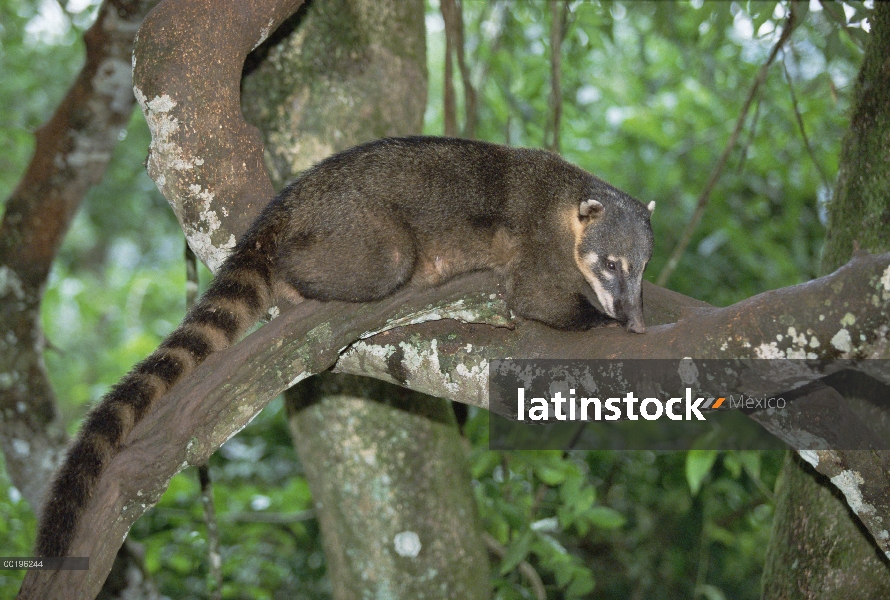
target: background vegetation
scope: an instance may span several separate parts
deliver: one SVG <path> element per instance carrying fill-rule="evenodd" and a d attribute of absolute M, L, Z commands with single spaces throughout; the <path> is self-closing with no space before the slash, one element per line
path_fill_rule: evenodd
<path fill-rule="evenodd" d="M 581 598 L 596 586 L 598 598 L 756 598 L 773 512 L 773 490 L 783 456 L 775 453 L 652 452 L 496 453 L 487 450 L 486 414 L 472 410 L 466 430 L 478 504 L 489 534 L 508 550 L 492 572 L 499 598 L 534 598 L 518 564 L 525 559 L 542 578 L 549 598 Z M 562 102 L 561 151 L 565 157 L 645 201 L 655 200 L 655 254 L 646 276 L 654 282 L 690 219 L 698 197 L 730 135 L 742 105 L 787 16 L 787 2 L 657 3 L 569 1 L 562 53 Z M 861 57 L 867 3 L 813 3 L 768 73 L 691 243 L 668 281 L 668 288 L 723 306 L 763 291 L 808 280 L 817 274 L 825 223 L 824 204 L 835 180 L 852 85 Z M 74 433 L 79 417 L 126 371 L 154 348 L 184 313 L 183 241 L 171 212 L 142 167 L 150 135 L 137 110 L 104 181 L 91 192 L 59 255 L 43 305 L 48 367 Z M 226 597 L 325 597 L 324 562 L 308 490 L 277 401 L 211 460 L 221 524 Z M 550 7 L 546 1 L 463 1 L 469 77 L 478 93 L 477 138 L 542 147 L 550 141 Z M 0 198 L 10 195 L 34 148 L 31 134 L 52 112 L 83 60 L 82 31 L 92 22 L 96 0 L 0 0 Z M 133 537 L 145 544 L 147 566 L 164 594 L 177 598 L 205 596 L 207 571 L 196 474 L 188 470 L 176 477 L 157 508 L 134 527 Z M 35 519 L 16 489 L 0 474 L 0 554 L 28 555 Z M 434 2 L 427 14 L 430 80 L 426 133 L 443 133 L 444 23 Z M 20 583 L 20 574 L 0 570 L 0 595 L 11 598 Z"/>

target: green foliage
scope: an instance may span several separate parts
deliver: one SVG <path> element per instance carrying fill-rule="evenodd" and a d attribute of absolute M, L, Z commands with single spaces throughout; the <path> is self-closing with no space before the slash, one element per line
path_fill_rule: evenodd
<path fill-rule="evenodd" d="M 473 447 L 470 457 L 478 502 L 486 529 L 507 551 L 494 568 L 497 598 L 529 598 L 529 585 L 518 566 L 521 560 L 530 564 L 542 578 L 550 598 L 582 598 L 596 586 L 597 597 L 612 598 L 641 597 L 659 599 L 692 597 L 697 591 L 709 597 L 758 598 L 763 549 L 768 542 L 773 511 L 772 489 L 781 466 L 782 452 L 716 452 L 692 451 L 687 453 L 621 452 L 496 452 L 487 450 L 487 413 L 475 410 L 465 429 Z"/>
<path fill-rule="evenodd" d="M 5 463 L 0 455 L 0 546 L 4 556 L 13 557 L 19 557 L 30 556 L 31 552 L 36 521 L 34 514 L 17 489 L 13 487 L 5 471 Z M 13 598 L 17 593 L 24 577 L 24 571 L 0 570 L 0 598 Z"/>
<path fill-rule="evenodd" d="M 316 520 L 312 514 L 311 495 L 293 451 L 280 400 L 276 400 L 243 431 L 210 459 L 210 472 L 214 485 L 214 499 L 220 525 L 224 597 L 324 599 L 330 597 L 329 583 L 323 578 L 325 563 Z M 132 536 L 145 544 L 147 564 L 159 588 L 174 597 L 205 597 L 210 586 L 207 565 L 207 545 L 197 471 L 189 469 L 174 477 L 159 504 L 133 527 Z"/>
<path fill-rule="evenodd" d="M 603 3 L 570 1 L 570 24 L 563 46 L 563 94 L 562 153 L 569 159 L 641 199 L 658 201 L 653 221 L 656 249 L 646 277 L 654 281 L 690 218 L 697 199 L 731 133 L 740 108 L 783 23 L 787 4 L 774 2 L 716 3 Z M 779 63 L 770 70 L 735 151 L 712 197 L 706 216 L 669 284 L 672 289 L 722 306 L 767 290 L 807 280 L 816 275 L 823 237 L 824 202 L 836 174 L 839 145 L 847 124 L 848 93 L 862 53 L 849 32 L 862 30 L 849 25 L 841 31 L 834 16 L 810 10 L 778 61 L 786 64 L 791 80 L 790 84 Z M 480 100 L 479 138 L 539 147 L 547 138 L 549 80 L 549 11 L 545 2 L 464 2 L 468 44 Z M 431 99 L 441 98 L 442 50 L 441 32 L 430 35 Z M 428 112 L 427 132 L 442 133 L 441 102 L 432 103 Z M 810 156 L 799 130 L 788 86 L 792 85 L 813 152 Z M 847 23 L 858 23 L 868 11 L 859 3 Z"/>
<path fill-rule="evenodd" d="M 773 511 L 771 491 L 782 462 L 777 453 L 531 452 L 504 453 L 487 451 L 487 415 L 475 410 L 466 428 L 476 495 L 486 529 L 507 553 L 493 565 L 492 576 L 498 599 L 533 598 L 520 563 L 528 563 L 543 580 L 549 598 L 629 598 L 755 598 Z M 641 199 L 658 201 L 654 219 L 656 250 L 647 277 L 654 280 L 682 232 L 788 8 L 784 2 L 611 3 L 573 0 L 563 52 L 562 154 Z M 816 274 L 823 235 L 823 203 L 836 175 L 852 81 L 862 53 L 864 4 L 825 2 L 808 12 L 788 49 L 770 71 L 699 228 L 669 287 L 719 305 L 766 290 L 806 280 Z M 72 430 L 87 407 L 135 363 L 149 353 L 184 313 L 182 238 L 170 211 L 142 169 L 149 133 L 137 111 L 103 181 L 91 193 L 70 232 L 50 280 L 43 306 L 49 371 Z M 224 597 L 330 598 L 316 520 L 281 519 L 311 508 L 311 502 L 277 402 L 211 459 L 223 546 Z M 549 10 L 545 1 L 463 1 L 470 69 L 479 91 L 479 138 L 539 147 L 548 138 Z M 36 1 L 0 0 L 0 107 L 0 195 L 5 198 L 15 186 L 33 149 L 31 132 L 49 117 L 83 60 L 79 33 L 88 24 L 95 2 L 48 34 L 34 24 L 44 6 Z M 195 474 L 188 471 L 174 478 L 157 508 L 133 526 L 133 537 L 145 544 L 147 565 L 163 593 L 172 597 L 206 597 L 208 588 L 205 543 Z M 28 554 L 35 519 L 3 474 L 0 478 L 0 540 L 6 554 Z M 428 11 L 431 80 L 426 132 L 441 133 L 443 40 L 437 6 Z M 0 571 L 0 597 L 13 596 L 21 575 Z M 812 149 L 808 152 L 794 115 L 800 114 Z"/>
<path fill-rule="evenodd" d="M 547 584 L 548 598 L 571 597 L 572 584 L 597 579 L 597 597 L 706 598 L 758 598 L 762 550 L 767 544 L 773 508 L 770 491 L 781 463 L 776 453 L 589 453 L 582 462 L 578 456 L 505 454 L 482 451 L 484 435 L 474 439 L 472 467 L 486 529 L 509 550 L 496 569 L 499 598 L 532 598 L 529 586 L 515 567 L 519 559 L 532 563 Z M 646 277 L 654 281 L 683 231 L 716 161 L 727 142 L 742 105 L 786 18 L 787 2 L 689 3 L 582 2 L 569 2 L 569 24 L 562 47 L 562 154 L 641 199 L 658 201 L 653 221 L 656 249 Z M 870 11 L 861 3 L 821 3 L 806 14 L 766 78 L 692 242 L 670 280 L 670 288 L 720 306 L 816 276 L 824 234 L 824 204 L 837 173 L 839 143 L 847 126 L 850 87 L 861 59 L 863 32 L 860 23 Z M 470 66 L 480 99 L 477 138 L 540 147 L 550 138 L 549 8 L 546 2 L 463 2 Z M 440 135 L 443 125 L 441 100 L 444 42 L 436 13 L 430 13 L 430 96 L 426 132 Z M 799 128 L 796 112 L 803 121 L 809 148 Z M 455 81 L 460 105 L 462 83 Z"/>
<path fill-rule="evenodd" d="M 0 198 L 7 198 L 29 159 L 34 147 L 32 132 L 50 115 L 70 84 L 73 74 L 83 60 L 83 48 L 76 29 L 69 27 L 52 35 L 43 27 L 38 3 L 21 0 L 6 0 L 0 3 L 0 71 L 3 81 L 0 91 L 0 147 L 4 148 L 0 156 Z"/>
<path fill-rule="evenodd" d="M 80 270 L 75 272 L 61 261 L 56 263 L 42 306 L 43 320 L 49 347 L 45 357 L 51 379 L 56 389 L 64 391 L 65 407 L 80 412 L 83 408 L 96 401 L 136 363 L 152 352 L 184 314 L 184 294 L 185 275 L 182 265 L 171 264 L 162 270 L 138 265 L 139 251 L 130 243 L 122 241 L 109 249 L 112 257 L 101 276 Z"/>
<path fill-rule="evenodd" d="M 694 497 L 697 494 L 705 478 L 710 472 L 717 457 L 717 451 L 713 450 L 691 450 L 687 453 L 685 466 L 686 478 L 691 492 Z"/>

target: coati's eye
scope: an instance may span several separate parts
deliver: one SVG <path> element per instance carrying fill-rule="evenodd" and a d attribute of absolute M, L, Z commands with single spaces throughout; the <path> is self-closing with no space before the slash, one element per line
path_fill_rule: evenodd
<path fill-rule="evenodd" d="M 613 261 L 607 261 L 606 264 L 607 268 L 611 271 L 615 271 L 617 270 L 617 266 L 615 262 Z"/>

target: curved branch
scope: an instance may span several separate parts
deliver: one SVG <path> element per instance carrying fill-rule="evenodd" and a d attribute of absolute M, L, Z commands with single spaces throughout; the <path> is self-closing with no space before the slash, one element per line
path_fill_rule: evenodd
<path fill-rule="evenodd" d="M 253 419 L 264 406 L 286 388 L 335 364 L 338 371 L 382 378 L 423 392 L 487 408 L 487 360 L 506 357 L 575 358 L 657 358 L 687 356 L 706 358 L 762 357 L 762 353 L 783 350 L 775 344 L 777 334 L 787 332 L 788 318 L 820 339 L 830 340 L 840 328 L 847 328 L 853 339 L 865 339 L 850 350 L 862 354 L 886 352 L 890 310 L 890 253 L 877 256 L 859 256 L 835 273 L 809 283 L 768 292 L 723 309 L 692 308 L 676 323 L 650 327 L 645 335 L 630 335 L 618 327 L 581 332 L 561 332 L 533 322 L 520 321 L 510 328 L 502 295 L 490 293 L 499 286 L 491 274 L 481 272 L 423 292 L 407 289 L 385 300 L 361 305 L 307 301 L 284 310 L 281 315 L 228 350 L 210 356 L 193 374 L 182 381 L 136 426 L 102 476 L 71 546 L 72 555 L 91 555 L 91 571 L 63 571 L 39 574 L 42 580 L 54 579 L 55 589 L 95 589 L 129 527 L 160 498 L 171 477 L 188 465 L 199 464 Z M 837 350 L 828 341 L 819 348 L 822 357 L 835 357 Z M 856 322 L 850 325 L 846 313 L 856 315 Z"/>
<path fill-rule="evenodd" d="M 243 120 L 240 101 L 240 81 L 245 57 L 302 4 L 303 0 L 267 0 L 250 2 L 209 0 L 165 0 L 145 20 L 134 49 L 134 91 L 151 130 L 152 138 L 147 165 L 148 172 L 172 207 L 194 252 L 214 272 L 223 262 L 239 236 L 245 231 L 274 194 L 263 160 L 263 145 L 258 131 Z"/>

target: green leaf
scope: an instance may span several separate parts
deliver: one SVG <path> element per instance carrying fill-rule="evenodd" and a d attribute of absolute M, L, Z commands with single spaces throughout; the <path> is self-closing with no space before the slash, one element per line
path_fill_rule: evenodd
<path fill-rule="evenodd" d="M 579 475 L 576 466 L 569 460 L 562 457 L 561 453 L 552 451 L 536 453 L 533 457 L 529 457 L 529 465 L 533 468 L 535 475 L 539 478 L 547 485 L 553 487 L 564 483 L 568 479 Z"/>
<path fill-rule="evenodd" d="M 510 545 L 501 563 L 500 574 L 504 575 L 510 572 L 518 566 L 527 556 L 534 538 L 534 532 L 530 530 L 525 530 L 520 536 L 516 537 Z"/>
<path fill-rule="evenodd" d="M 500 452 L 493 451 L 481 452 L 472 466 L 472 476 L 474 479 L 478 479 L 484 475 L 488 475 L 493 471 L 495 467 L 501 463 L 502 457 Z"/>
<path fill-rule="evenodd" d="M 565 470 L 549 465 L 535 465 L 535 474 L 547 485 L 552 487 L 558 485 L 564 481 L 566 477 L 566 473 Z"/>
<path fill-rule="evenodd" d="M 724 455 L 723 461 L 723 465 L 730 473 L 733 479 L 738 479 L 741 475 L 743 466 L 738 452 L 729 452 Z"/>
<path fill-rule="evenodd" d="M 603 506 L 596 506 L 589 510 L 588 517 L 592 524 L 603 529 L 616 529 L 624 526 L 626 522 L 626 518 L 618 511 L 609 507 Z"/>
<path fill-rule="evenodd" d="M 806 20 L 809 13 L 809 3 L 805 2 L 796 2 L 791 5 L 792 10 L 796 11 L 796 16 L 798 24 L 804 23 Z M 823 2 L 822 5 L 828 4 L 831 2 Z"/>
<path fill-rule="evenodd" d="M 821 3 L 825 15 L 839 27 L 846 27 L 846 16 L 841 3 L 828 1 Z"/>
<path fill-rule="evenodd" d="M 870 34 L 858 27 L 847 27 L 846 31 L 851 38 L 857 45 L 861 49 L 865 48 L 869 40 Z"/>
<path fill-rule="evenodd" d="M 685 469 L 687 482 L 693 496 L 697 494 L 704 479 L 712 468 L 717 456 L 717 451 L 713 450 L 690 450 L 687 454 Z"/>
<path fill-rule="evenodd" d="M 566 590 L 566 596 L 569 598 L 581 598 L 586 596 L 594 590 L 595 586 L 595 582 L 592 574 L 588 571 L 586 572 L 578 572 L 572 582 Z"/>
<path fill-rule="evenodd" d="M 718 587 L 708 584 L 704 584 L 696 587 L 696 595 L 702 596 L 708 600 L 727 600 L 725 595 Z"/>
<path fill-rule="evenodd" d="M 749 9 L 755 9 L 758 11 L 751 15 L 753 23 L 753 30 L 756 34 L 765 22 L 770 19 L 775 9 L 776 3 L 762 4 L 758 3 L 758 4 L 749 6 Z"/>
<path fill-rule="evenodd" d="M 727 547 L 731 547 L 737 543 L 738 536 L 734 533 L 725 528 L 714 525 L 712 525 L 707 528 L 708 537 L 712 540 L 720 543 Z"/>
<path fill-rule="evenodd" d="M 592 486 L 586 483 L 579 477 L 570 477 L 566 481 L 560 488 L 560 496 L 566 506 L 576 511 L 581 510 L 585 510 L 592 506 L 596 499 L 596 489 Z"/>
<path fill-rule="evenodd" d="M 741 464 L 743 465 L 746 472 L 752 479 L 759 480 L 761 476 L 761 456 L 760 452 L 754 451 L 743 451 L 738 453 L 738 458 Z"/>

